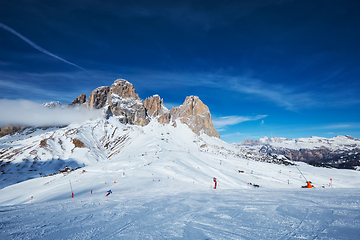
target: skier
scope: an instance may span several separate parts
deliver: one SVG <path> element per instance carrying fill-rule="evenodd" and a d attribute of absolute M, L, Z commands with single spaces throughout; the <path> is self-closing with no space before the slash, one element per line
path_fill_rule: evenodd
<path fill-rule="evenodd" d="M 110 190 L 108 191 L 107 192 L 106 196 L 108 196 L 113 192 Z"/>
<path fill-rule="evenodd" d="M 213 177 L 213 180 L 215 184 L 214 189 L 216 189 L 217 185 L 217 181 L 216 177 Z"/>

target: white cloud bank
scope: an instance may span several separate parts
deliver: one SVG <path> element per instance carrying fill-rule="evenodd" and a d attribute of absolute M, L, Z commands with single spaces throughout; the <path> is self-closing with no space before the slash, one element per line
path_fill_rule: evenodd
<path fill-rule="evenodd" d="M 235 125 L 242 122 L 249 121 L 253 121 L 261 119 L 266 117 L 269 115 L 258 115 L 254 117 L 244 116 L 229 116 L 218 118 L 213 119 L 212 121 L 215 128 L 222 128 L 229 125 Z"/>
<path fill-rule="evenodd" d="M 10 125 L 33 126 L 52 126 L 67 125 L 73 123 L 85 122 L 86 120 L 100 118 L 104 115 L 101 110 L 74 109 L 75 108 L 63 109 L 50 109 L 39 104 L 28 100 L 16 100 L 0 99 L 0 126 Z"/>

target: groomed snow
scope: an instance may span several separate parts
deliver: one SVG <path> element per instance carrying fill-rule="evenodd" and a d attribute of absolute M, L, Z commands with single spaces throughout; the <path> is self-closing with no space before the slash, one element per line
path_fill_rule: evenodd
<path fill-rule="evenodd" d="M 125 191 L 121 188 L 115 188 L 112 195 L 105 197 L 105 193 L 101 191 L 95 191 L 92 195 L 88 192 L 77 198 L 37 203 L 35 198 L 33 204 L 0 207 L 0 239 L 7 239 L 358 239 L 360 232 L 359 189 L 346 190 L 342 189 L 293 189 L 284 191 L 280 189 L 257 189 L 227 190 L 201 189 L 190 187 L 184 191 L 175 187 L 171 190 L 159 186 L 141 192 L 131 191 Z"/>
<path fill-rule="evenodd" d="M 60 131 L 58 135 L 63 137 L 63 132 L 77 130 L 71 137 L 75 137 L 91 148 L 82 148 L 64 147 L 64 152 L 58 153 L 86 166 L 69 173 L 37 178 L 4 187 L 0 191 L 0 239 L 202 239 L 356 239 L 360 234 L 360 171 L 319 168 L 300 163 L 298 167 L 311 182 L 315 185 L 316 189 L 300 189 L 305 181 L 296 167 L 260 162 L 238 157 L 239 148 L 207 135 L 197 136 L 185 125 L 177 123 L 177 127 L 152 122 L 145 127 L 122 125 L 114 117 L 108 120 L 94 121 L 44 133 L 57 138 L 53 131 Z M 20 145 L 30 141 L 14 135 L 19 141 L 11 142 L 9 138 L 1 144 L 8 145 Z M 218 189 L 213 189 L 213 177 L 218 178 Z M 112 194 L 105 196 L 108 190 L 112 190 Z M 75 195 L 71 199 L 71 190 Z M 255 184 L 260 186 L 254 189 Z M 71 149 L 71 155 L 67 155 Z"/>

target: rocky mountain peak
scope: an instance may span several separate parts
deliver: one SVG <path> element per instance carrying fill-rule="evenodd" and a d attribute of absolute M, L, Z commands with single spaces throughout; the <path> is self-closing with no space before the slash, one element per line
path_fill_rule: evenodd
<path fill-rule="evenodd" d="M 219 139 L 220 136 L 213 126 L 209 109 L 197 96 L 191 96 L 187 97 L 181 106 L 174 108 L 169 111 L 164 105 L 163 100 L 157 94 L 145 99 L 144 101 L 141 101 L 132 84 L 126 80 L 122 79 L 118 79 L 109 87 L 101 87 L 94 90 L 90 95 L 86 103 L 87 108 L 92 109 L 103 109 L 107 118 L 110 115 L 118 116 L 120 122 L 127 124 L 131 124 L 143 126 L 147 125 L 152 118 L 163 124 L 168 124 L 172 121 L 179 119 L 181 123 L 188 125 L 196 134 L 204 133 L 210 136 L 218 137 Z"/>
<path fill-rule="evenodd" d="M 203 133 L 215 137 L 220 138 L 219 134 L 215 129 L 212 123 L 209 108 L 196 96 L 188 96 L 180 107 L 173 108 L 169 111 L 165 106 L 163 100 L 157 94 L 147 98 L 142 102 L 131 83 L 123 79 L 118 79 L 110 86 L 102 86 L 93 90 L 87 100 L 85 94 L 81 94 L 70 104 L 63 105 L 59 102 L 54 102 L 43 104 L 45 106 L 51 108 L 80 108 L 84 107 L 91 110 L 99 109 L 103 110 L 105 117 L 117 116 L 121 123 L 143 126 L 147 125 L 151 121 L 157 121 L 162 124 L 169 124 L 172 122 L 176 127 L 176 120 L 180 120 L 180 122 L 186 124 L 194 133 L 199 134 Z"/>
<path fill-rule="evenodd" d="M 119 117 L 119 121 L 125 124 L 130 124 L 143 126 L 148 125 L 149 121 L 146 115 L 146 110 L 143 103 L 135 92 L 133 85 L 129 82 L 123 79 L 117 79 L 111 86 L 107 98 L 107 112 Z"/>
<path fill-rule="evenodd" d="M 178 119 L 183 123 L 187 125 L 197 134 L 204 133 L 210 136 L 217 137 L 219 138 L 220 136 L 213 126 L 211 119 L 211 115 L 209 110 L 207 106 L 196 96 L 188 96 L 185 100 L 181 106 L 171 109 L 170 114 L 173 120 Z"/>
<path fill-rule="evenodd" d="M 114 81 L 110 88 L 110 92 L 111 94 L 115 94 L 123 98 L 134 98 L 138 100 L 140 100 L 139 96 L 135 92 L 135 90 L 132 84 L 126 80 L 124 79 L 118 79 Z"/>

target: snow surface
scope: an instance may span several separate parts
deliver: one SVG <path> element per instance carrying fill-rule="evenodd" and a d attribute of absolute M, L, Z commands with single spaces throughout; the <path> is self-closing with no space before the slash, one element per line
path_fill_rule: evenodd
<path fill-rule="evenodd" d="M 75 194 L 75 198 L 37 203 L 35 197 L 34 204 L 0 207 L 0 239 L 6 239 L 357 239 L 360 233 L 359 188 L 348 191 L 341 189 L 294 189 L 287 191 L 272 189 L 214 190 L 215 189 L 202 190 L 191 187 L 184 191 L 178 188 L 163 188 L 160 183 L 153 183 L 159 185 L 142 191 L 126 191 L 121 187 L 112 187 L 113 194 L 106 198 L 103 191 L 89 192 L 80 197 Z"/>
<path fill-rule="evenodd" d="M 51 136 L 52 152 L 44 150 L 41 161 L 48 163 L 44 168 L 57 161 L 55 155 L 64 161 L 73 161 L 83 167 L 74 171 L 45 177 L 32 176 L 36 178 L 9 185 L 2 181 L 0 187 L 0 239 L 211 239 L 357 239 L 360 234 L 360 172 L 352 170 L 319 168 L 299 162 L 298 167 L 255 161 L 251 152 L 245 152 L 240 148 L 206 135 L 197 136 L 185 125 L 177 121 L 177 127 L 162 125 L 154 121 L 144 127 L 123 125 L 113 116 L 108 120 L 89 121 L 82 124 L 74 124 L 65 128 L 44 130 L 40 133 L 33 133 L 31 139 L 18 135 L 1 139 L 0 144 L 4 146 L 20 147 L 29 145 Z M 316 189 L 300 189 L 305 182 L 298 169 L 315 185 Z M 88 147 L 76 149 L 69 139 L 69 137 L 81 140 Z M 213 176 L 218 179 L 218 189 L 213 189 Z M 105 197 L 107 190 L 112 190 L 112 195 Z M 12 173 L 20 179 L 23 173 Z M 70 198 L 73 191 L 75 198 Z M 33 147 L 39 150 L 36 143 Z"/>
<path fill-rule="evenodd" d="M 349 136 L 344 136 L 338 135 L 338 136 L 331 138 L 314 137 L 306 138 L 290 139 L 278 137 L 271 137 L 273 138 L 263 137 L 249 145 L 258 145 L 261 147 L 263 145 L 270 145 L 276 148 L 284 148 L 296 150 L 305 149 L 316 149 L 324 147 L 333 150 L 333 151 L 338 150 L 351 150 L 356 148 L 360 148 L 360 140 Z M 241 143 L 240 146 L 242 145 L 245 146 L 250 144 L 247 143 Z"/>

